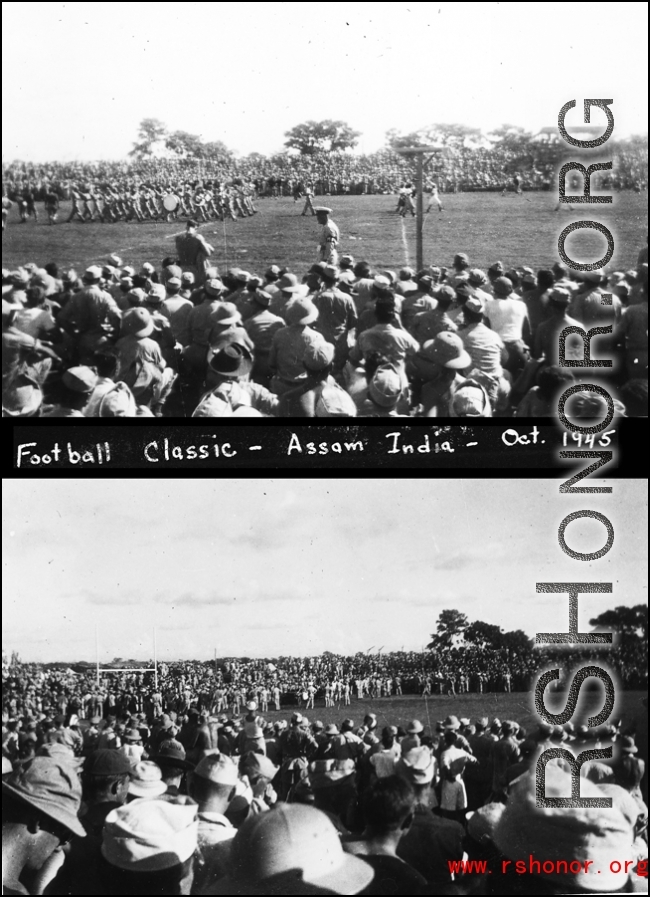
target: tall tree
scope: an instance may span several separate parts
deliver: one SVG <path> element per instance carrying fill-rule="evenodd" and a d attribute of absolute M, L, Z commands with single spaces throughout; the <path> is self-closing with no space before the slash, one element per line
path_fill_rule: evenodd
<path fill-rule="evenodd" d="M 529 651 L 533 649 L 534 642 L 524 631 L 520 630 L 508 631 L 503 633 L 501 639 L 501 647 L 507 649 L 509 653 L 515 652 L 520 653 Z"/>
<path fill-rule="evenodd" d="M 436 632 L 431 635 L 431 641 L 426 648 L 440 650 L 451 647 L 455 639 L 463 635 L 468 626 L 468 617 L 455 609 L 448 609 L 442 611 L 439 616 L 436 625 Z"/>
<path fill-rule="evenodd" d="M 345 122 L 338 120 L 329 120 L 317 121 L 311 120 L 295 126 L 285 133 L 285 145 L 289 148 L 298 149 L 302 155 L 316 155 L 321 153 L 341 151 L 356 146 L 360 132 L 354 130 Z"/>
<path fill-rule="evenodd" d="M 460 124 L 432 124 L 406 134 L 400 134 L 394 129 L 387 132 L 386 137 L 389 148 L 396 149 L 413 146 L 422 146 L 433 145 L 447 147 L 457 147 L 462 146 L 466 139 L 474 141 L 481 137 L 481 132 L 479 128 L 474 128 Z"/>
<path fill-rule="evenodd" d="M 221 161 L 231 159 L 233 155 L 232 151 L 221 141 L 210 141 L 202 144 L 202 153 L 204 158 Z M 265 158 L 260 155 L 260 159 Z"/>
<path fill-rule="evenodd" d="M 145 118 L 140 123 L 138 131 L 139 142 L 134 142 L 133 148 L 128 154 L 140 158 L 145 158 L 152 155 L 155 145 L 161 143 L 165 138 L 167 134 L 167 127 L 163 122 L 156 118 Z"/>
<path fill-rule="evenodd" d="M 523 147 L 527 147 L 533 134 L 520 126 L 505 123 L 500 126 L 492 130 L 488 135 L 490 140 L 497 143 L 501 148 L 514 150 L 517 149 L 521 150 Z"/>
<path fill-rule="evenodd" d="M 503 632 L 501 628 L 493 624 L 486 623 L 482 621 L 473 621 L 467 628 L 464 633 L 464 638 L 467 643 L 483 648 L 498 649 L 502 645 Z"/>
<path fill-rule="evenodd" d="M 199 136 L 182 130 L 177 130 L 168 134 L 165 141 L 165 146 L 169 151 L 182 158 L 201 158 L 203 155 L 203 144 Z"/>
<path fill-rule="evenodd" d="M 632 607 L 619 606 L 612 610 L 609 610 L 590 620 L 590 624 L 600 630 L 617 631 L 621 633 L 621 641 L 625 644 L 639 643 L 643 644 L 647 643 L 648 633 L 648 605 L 640 604 Z"/>

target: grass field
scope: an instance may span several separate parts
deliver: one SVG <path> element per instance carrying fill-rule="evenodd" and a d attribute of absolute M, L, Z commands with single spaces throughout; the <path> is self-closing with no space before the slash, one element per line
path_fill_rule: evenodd
<path fill-rule="evenodd" d="M 327 709 L 322 698 L 316 700 L 315 710 L 304 711 L 311 722 L 318 719 L 325 724 L 332 722 L 339 724 L 346 717 L 352 718 L 356 724 L 362 724 L 364 715 L 370 711 L 377 715 L 379 728 L 386 725 L 405 725 L 409 720 L 418 719 L 428 728 L 427 734 L 436 723 L 452 713 L 459 717 L 469 717 L 472 721 L 480 717 L 514 719 L 531 732 L 539 721 L 534 708 L 532 692 L 507 693 L 463 694 L 450 697 L 436 695 L 426 698 L 413 695 L 359 700 L 354 696 L 350 706 L 340 705 Z M 636 721 L 638 732 L 647 727 L 647 714 L 640 702 L 646 693 L 630 691 L 618 693 L 613 719 L 622 718 L 625 728 Z M 583 704 L 578 705 L 577 712 L 572 720 L 575 725 L 586 722 L 585 717 L 591 713 L 598 713 L 602 706 L 602 700 L 596 692 L 590 692 Z M 278 719 L 286 719 L 289 713 L 299 708 L 288 705 L 281 711 L 264 713 L 264 717 L 272 722 Z M 557 706 L 548 702 L 549 709 L 556 713 L 565 708 L 563 697 Z"/>
<path fill-rule="evenodd" d="M 467 252 L 472 265 L 485 268 L 499 258 L 507 265 L 549 266 L 559 259 L 556 241 L 562 229 L 575 220 L 591 219 L 607 224 L 615 239 L 615 253 L 608 267 L 627 269 L 634 266 L 639 251 L 646 241 L 647 195 L 625 191 L 616 195 L 612 206 L 564 208 L 554 213 L 556 199 L 553 193 L 508 194 L 472 193 L 443 196 L 445 210 L 424 216 L 424 263 L 450 265 L 456 252 Z M 135 267 L 148 260 L 158 265 L 164 256 L 174 254 L 174 241 L 166 238 L 182 229 L 184 223 L 122 222 L 110 224 L 76 222 L 49 226 L 39 203 L 39 223 L 20 224 L 16 208 L 10 211 L 9 225 L 3 239 L 3 267 L 13 268 L 31 260 L 41 265 L 53 260 L 65 267 L 83 268 L 115 252 Z M 257 273 L 273 262 L 290 267 L 301 275 L 316 259 L 319 230 L 314 217 L 301 217 L 301 204 L 287 198 L 259 200 L 257 216 L 232 222 L 207 222 L 200 230 L 214 247 L 214 262 L 221 268 L 238 266 Z M 395 214 L 396 196 L 319 197 L 333 209 L 333 217 L 341 229 L 341 249 L 380 268 L 397 268 L 405 264 L 415 265 L 415 218 L 402 219 Z M 565 246 L 570 256 L 580 261 L 594 261 L 605 252 L 605 238 L 593 231 L 582 230 L 569 237 Z M 66 219 L 70 204 L 63 204 L 60 219 Z"/>

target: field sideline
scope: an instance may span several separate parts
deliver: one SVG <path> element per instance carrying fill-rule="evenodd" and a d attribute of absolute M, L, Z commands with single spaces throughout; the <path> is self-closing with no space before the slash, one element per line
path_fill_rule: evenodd
<path fill-rule="evenodd" d="M 558 261 L 557 240 L 561 230 L 574 220 L 591 219 L 605 223 L 614 235 L 616 251 L 608 267 L 626 270 L 635 266 L 639 250 L 646 244 L 647 195 L 625 191 L 615 194 L 613 206 L 563 208 L 555 213 L 556 195 L 551 192 L 534 192 L 522 194 L 472 193 L 442 195 L 445 211 L 424 216 L 424 263 L 450 266 L 455 252 L 468 252 L 471 265 L 485 269 L 499 258 L 506 266 L 529 265 L 537 270 Z M 15 206 L 10 212 L 8 227 L 3 238 L 3 268 L 14 268 L 31 260 L 41 265 L 51 261 L 81 270 L 114 252 L 136 268 L 145 260 L 158 265 L 165 256 L 174 254 L 174 240 L 168 238 L 184 227 L 183 219 L 173 222 L 64 223 L 71 204 L 63 203 L 58 225 L 48 226 L 42 204 L 38 203 L 39 221 L 21 224 Z M 302 203 L 283 198 L 258 200 L 258 215 L 224 223 L 214 220 L 201 225 L 201 232 L 214 248 L 214 260 L 221 270 L 235 266 L 260 274 L 270 263 L 277 263 L 303 274 L 316 259 L 319 230 L 314 217 L 301 217 Z M 341 251 L 369 261 L 372 267 L 396 269 L 406 264 L 415 265 L 415 218 L 402 219 L 395 214 L 396 195 L 317 197 L 317 201 L 329 205 L 341 232 Z M 592 261 L 605 252 L 605 239 L 593 231 L 581 230 L 567 239 L 566 250 L 575 259 Z"/>
<path fill-rule="evenodd" d="M 357 726 L 362 724 L 364 715 L 370 712 L 377 714 L 379 728 L 386 725 L 406 725 L 410 719 L 419 719 L 428 730 L 451 713 L 459 717 L 469 717 L 472 722 L 479 717 L 514 719 L 531 732 L 539 721 L 534 708 L 532 692 L 499 693 L 474 693 L 449 696 L 434 695 L 426 698 L 414 695 L 359 699 L 352 697 L 350 706 L 346 706 L 341 703 L 332 708 L 325 708 L 323 698 L 317 698 L 315 709 L 305 710 L 299 708 L 311 721 L 319 720 L 326 724 L 332 722 L 339 724 L 346 717 L 352 718 Z M 640 702 L 646 694 L 640 691 L 619 691 L 617 695 L 617 703 L 611 719 L 622 719 L 625 728 L 636 721 L 638 732 L 647 726 L 647 713 Z M 577 712 L 572 720 L 575 725 L 582 723 L 589 712 L 598 713 L 602 707 L 602 697 L 595 691 L 587 694 L 583 709 L 582 703 L 578 705 Z M 296 705 L 287 704 L 280 712 L 272 710 L 262 715 L 269 721 L 288 718 L 291 712 L 299 709 Z M 565 701 L 562 697 L 558 706 L 547 701 L 548 708 L 557 713 L 565 707 Z"/>

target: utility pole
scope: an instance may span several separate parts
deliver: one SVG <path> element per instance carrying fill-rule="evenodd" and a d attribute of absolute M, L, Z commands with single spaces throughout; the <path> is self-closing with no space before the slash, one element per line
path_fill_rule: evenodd
<path fill-rule="evenodd" d="M 395 152 L 406 157 L 415 157 L 416 163 L 416 265 L 418 272 L 424 267 L 423 255 L 423 233 L 424 209 L 423 205 L 424 171 L 433 159 L 441 156 L 442 148 L 434 146 L 418 146 L 416 147 L 395 148 Z M 430 156 L 425 162 L 424 155 Z"/>
<path fill-rule="evenodd" d="M 158 689 L 157 661 L 157 650 L 156 633 L 156 629 L 154 626 L 153 631 L 153 636 L 154 658 L 154 678 L 156 692 Z"/>

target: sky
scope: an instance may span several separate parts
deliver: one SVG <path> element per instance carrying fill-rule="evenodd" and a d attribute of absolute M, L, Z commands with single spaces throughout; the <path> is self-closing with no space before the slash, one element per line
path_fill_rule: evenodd
<path fill-rule="evenodd" d="M 247 656 L 312 655 L 323 651 L 422 650 L 442 609 L 457 608 L 469 617 L 533 635 L 538 631 L 567 631 L 568 596 L 535 593 L 536 581 L 612 581 L 614 593 L 580 598 L 579 630 L 589 630 L 589 619 L 615 606 L 647 602 L 647 485 L 638 481 L 601 481 L 615 489 L 612 494 L 560 496 L 555 480 L 269 479 L 203 480 L 6 480 L 3 489 L 3 648 L 30 661 L 95 661 L 97 631 L 100 663 L 117 658 L 151 659 L 155 626 L 159 659 Z M 572 560 L 558 548 L 557 529 L 565 514 L 585 507 L 606 514 L 615 528 L 614 547 L 594 563 Z M 606 541 L 602 523 L 578 519 L 566 531 L 567 542 L 575 551 L 597 551 Z"/>
<path fill-rule="evenodd" d="M 363 133 L 357 151 L 372 152 L 384 146 L 387 129 L 409 132 L 432 123 L 460 123 L 488 130 L 506 122 L 533 130 L 556 125 L 559 109 L 571 98 L 578 104 L 566 118 L 567 128 L 581 123 L 582 98 L 614 98 L 615 137 L 647 132 L 647 3 L 634 2 L 604 3 L 422 3 L 396 2 L 262 3 L 6 2 L 2 4 L 3 39 L 3 160 L 123 159 L 135 141 L 139 122 L 146 117 L 160 118 L 171 129 L 200 134 L 204 140 L 221 140 L 238 153 L 282 151 L 285 131 L 306 120 L 341 119 Z M 591 124 L 605 122 L 604 111 L 594 110 Z"/>

